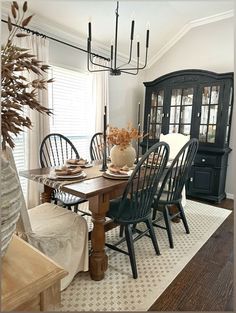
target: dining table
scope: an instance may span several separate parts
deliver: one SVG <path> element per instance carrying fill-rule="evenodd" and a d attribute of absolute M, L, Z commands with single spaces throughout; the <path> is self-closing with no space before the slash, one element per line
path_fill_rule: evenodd
<path fill-rule="evenodd" d="M 19 171 L 20 176 L 24 177 L 30 180 L 43 184 L 44 189 L 40 196 L 40 203 L 51 202 L 53 190 L 57 189 L 89 201 L 89 210 L 91 211 L 93 226 L 90 237 L 91 239 L 91 248 L 89 258 L 89 271 L 92 280 L 99 281 L 103 279 L 108 266 L 108 258 L 105 251 L 105 232 L 116 226 L 114 222 L 106 220 L 106 214 L 109 208 L 109 201 L 122 195 L 129 179 L 125 178 L 123 179 L 120 177 L 109 177 L 102 169 L 101 161 L 95 161 L 93 165 L 94 166 L 82 168 L 85 175 L 78 178 L 56 178 L 51 175 L 55 168 L 48 168 L 50 167 Z M 182 201 L 186 202 L 185 193 Z M 173 214 L 176 212 L 174 207 L 172 208 Z M 176 222 L 180 222 L 178 217 Z"/>
<path fill-rule="evenodd" d="M 109 208 L 109 201 L 122 195 L 127 184 L 128 179 L 116 179 L 106 178 L 102 175 L 105 173 L 101 170 L 101 164 L 99 162 L 93 166 L 88 168 L 82 168 L 87 177 L 75 179 L 49 179 L 52 168 L 42 168 L 20 171 L 20 176 L 40 183 L 44 185 L 44 189 L 40 197 L 41 203 L 50 202 L 53 190 L 58 189 L 89 201 L 89 210 L 91 211 L 93 226 L 91 234 L 91 249 L 89 259 L 89 271 L 92 280 L 99 281 L 103 279 L 108 266 L 108 258 L 105 251 L 105 232 L 107 223 L 106 218 L 106 214 Z"/>

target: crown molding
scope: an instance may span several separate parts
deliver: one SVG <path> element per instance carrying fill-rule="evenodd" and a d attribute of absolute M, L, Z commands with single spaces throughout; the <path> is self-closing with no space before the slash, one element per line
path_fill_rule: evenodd
<path fill-rule="evenodd" d="M 193 28 L 212 23 L 222 20 L 226 19 L 231 18 L 234 16 L 234 10 L 230 10 L 225 12 L 217 14 L 207 17 L 199 19 L 194 20 L 184 25 L 180 31 L 173 37 L 157 52 L 155 56 L 150 59 L 148 63 L 148 68 L 151 68 L 166 52 L 170 49 L 185 35 Z"/>

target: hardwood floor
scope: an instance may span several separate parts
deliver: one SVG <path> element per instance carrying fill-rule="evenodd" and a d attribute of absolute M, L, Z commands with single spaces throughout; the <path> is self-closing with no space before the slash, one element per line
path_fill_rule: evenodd
<path fill-rule="evenodd" d="M 233 223 L 233 214 L 230 215 L 198 252 L 163 293 L 150 308 L 149 311 L 233 311 Z M 233 200 L 225 199 L 219 205 L 213 204 L 211 205 L 222 207 L 233 210 Z"/>

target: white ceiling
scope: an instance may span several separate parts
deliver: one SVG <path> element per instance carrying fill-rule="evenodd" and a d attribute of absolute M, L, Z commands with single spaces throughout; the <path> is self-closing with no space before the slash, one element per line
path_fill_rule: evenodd
<path fill-rule="evenodd" d="M 133 15 L 135 18 L 135 40 L 138 34 L 141 44 L 141 57 L 144 57 L 144 53 L 146 30 L 146 23 L 150 22 L 150 38 L 149 59 L 155 59 L 155 56 L 175 38 L 180 37 L 178 34 L 185 33 L 193 26 L 203 23 L 209 22 L 232 16 L 232 11 L 234 6 L 233 1 L 210 1 L 201 0 L 195 1 L 123 1 L 119 1 L 119 23 L 118 50 L 121 55 L 128 55 L 129 51 L 129 45 L 131 21 Z M 58 37 L 65 37 L 65 32 L 81 39 L 78 42 L 86 44 L 87 31 L 89 18 L 92 23 L 92 28 L 93 46 L 98 48 L 98 51 L 103 51 L 110 46 L 111 40 L 114 41 L 116 1 L 112 0 L 102 1 L 76 1 L 70 0 L 64 1 L 40 0 L 42 1 L 28 0 L 28 5 L 31 12 L 35 14 L 34 20 L 36 20 L 41 29 L 47 30 L 47 25 L 54 26 L 55 34 Z M 136 56 L 136 44 L 135 44 L 134 56 Z M 63 30 L 63 36 L 60 31 Z"/>

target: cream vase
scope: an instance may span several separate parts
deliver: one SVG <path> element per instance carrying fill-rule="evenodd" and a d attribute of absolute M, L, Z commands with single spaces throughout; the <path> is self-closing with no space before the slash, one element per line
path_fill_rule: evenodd
<path fill-rule="evenodd" d="M 110 153 L 111 162 L 116 166 L 121 167 L 125 165 L 129 166 L 127 167 L 132 167 L 134 163 L 136 156 L 136 152 L 134 148 L 130 145 L 126 148 L 123 150 L 120 149 L 120 146 L 116 145 L 111 148 Z"/>
<path fill-rule="evenodd" d="M 20 211 L 21 201 L 19 184 L 16 172 L 14 170 L 10 165 L 8 161 L 7 161 L 1 157 L 1 217 L 1 257 L 3 257 L 5 253 L 12 238 L 14 232 L 16 228 L 16 224 L 18 220 L 20 215 Z"/>

